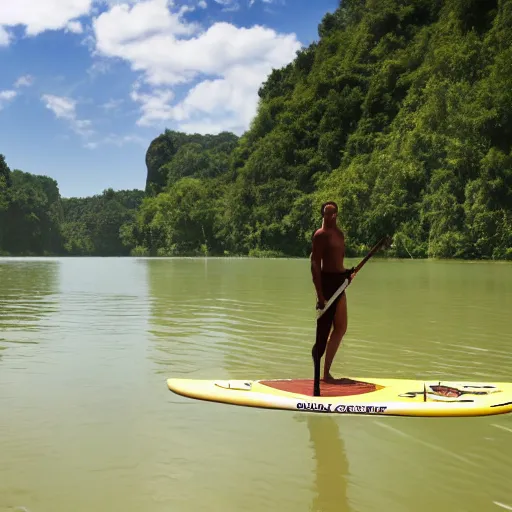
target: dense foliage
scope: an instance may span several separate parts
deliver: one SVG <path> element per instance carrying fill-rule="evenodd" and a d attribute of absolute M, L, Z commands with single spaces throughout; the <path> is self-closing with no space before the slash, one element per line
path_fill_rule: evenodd
<path fill-rule="evenodd" d="M 140 205 L 144 196 L 144 192 L 139 190 L 129 190 L 115 191 L 108 189 L 100 195 L 83 198 L 62 198 L 63 219 L 61 229 L 64 250 L 66 254 L 75 255 L 87 255 L 112 256 L 129 255 L 131 247 L 123 243 L 122 236 L 122 227 L 134 220 L 136 210 Z"/>
<path fill-rule="evenodd" d="M 61 198 L 56 181 L 48 177 L 30 174 L 17 170 L 11 171 L 7 165 L 4 156 L 0 154 L 0 254 L 29 255 L 128 255 L 131 248 L 122 243 L 121 229 L 124 224 L 132 222 L 136 211 L 144 196 L 144 192 L 136 190 L 115 192 L 111 189 L 104 191 L 101 195 L 85 198 Z"/>
<path fill-rule="evenodd" d="M 251 126 L 228 155 L 230 143 L 214 156 L 204 143 L 188 141 L 183 134 L 167 132 L 154 141 L 147 152 L 149 196 L 144 201 L 129 235 L 138 252 L 154 254 L 213 253 L 257 254 L 261 252 L 308 255 L 312 231 L 320 225 L 319 206 L 326 199 L 337 200 L 350 251 L 359 253 L 385 234 L 395 235 L 395 256 L 420 257 L 512 258 L 512 0 L 345 0 L 335 12 L 326 14 L 319 28 L 320 41 L 302 50 L 290 65 L 273 71 L 261 88 L 259 110 Z"/>
<path fill-rule="evenodd" d="M 60 250 L 70 254 L 129 254 L 166 255 L 230 254 L 307 256 L 312 234 L 320 224 L 319 205 L 326 200 L 336 200 L 340 207 L 340 224 L 347 236 L 348 254 L 360 254 L 384 235 L 394 235 L 395 244 L 388 254 L 403 257 L 438 257 L 512 259 L 512 0 L 343 0 L 335 12 L 326 14 L 318 28 L 319 41 L 301 50 L 289 65 L 273 71 L 259 90 L 260 104 L 250 129 L 240 137 L 227 133 L 202 136 L 166 131 L 152 142 L 146 154 L 147 176 L 146 191 L 106 192 L 93 198 L 60 200 L 55 181 L 12 171 L 0 159 L 0 250 L 43 252 Z"/>

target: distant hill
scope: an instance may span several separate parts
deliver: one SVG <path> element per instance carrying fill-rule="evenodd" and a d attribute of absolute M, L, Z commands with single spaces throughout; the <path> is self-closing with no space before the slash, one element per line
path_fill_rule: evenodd
<path fill-rule="evenodd" d="M 95 196 L 83 198 L 61 198 L 57 183 L 53 178 L 9 169 L 4 156 L 0 154 L 0 255 L 13 255 L 34 256 L 45 255 L 116 256 L 129 255 L 131 247 L 124 242 L 123 234 L 132 222 L 145 194 L 139 190 L 126 190 L 116 191 L 109 189 Z"/>

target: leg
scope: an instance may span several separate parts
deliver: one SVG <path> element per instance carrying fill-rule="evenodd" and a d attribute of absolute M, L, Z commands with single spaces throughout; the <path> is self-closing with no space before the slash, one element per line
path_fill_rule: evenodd
<path fill-rule="evenodd" d="M 330 368 L 342 339 L 346 332 L 347 328 L 347 303 L 346 296 L 344 293 L 338 302 L 334 318 L 334 326 L 328 341 L 324 365 L 324 380 L 331 383 L 334 379 L 330 374 Z"/>
<path fill-rule="evenodd" d="M 320 362 L 325 352 L 329 336 L 336 312 L 337 303 L 335 302 L 324 314 L 321 318 L 317 320 L 316 339 L 315 345 L 313 346 L 312 353 L 314 364 L 314 396 L 320 396 Z"/>

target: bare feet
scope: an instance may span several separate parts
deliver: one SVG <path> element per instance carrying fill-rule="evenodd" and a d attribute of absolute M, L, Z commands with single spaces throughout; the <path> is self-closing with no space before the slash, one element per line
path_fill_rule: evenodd
<path fill-rule="evenodd" d="M 329 372 L 325 375 L 324 376 L 324 382 L 328 383 L 332 383 L 331 384 L 336 382 L 336 380 Z"/>

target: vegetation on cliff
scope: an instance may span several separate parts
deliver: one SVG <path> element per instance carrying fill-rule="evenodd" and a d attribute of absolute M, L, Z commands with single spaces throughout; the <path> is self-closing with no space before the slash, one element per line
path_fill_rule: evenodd
<path fill-rule="evenodd" d="M 359 253 L 385 234 L 394 235 L 396 257 L 512 258 L 512 13 L 512 0 L 344 0 L 335 12 L 326 14 L 319 28 L 319 41 L 300 51 L 294 61 L 282 69 L 274 70 L 259 90 L 260 104 L 251 128 L 234 145 L 234 138 L 216 150 L 204 143 L 187 142 L 184 135 L 168 131 L 152 142 L 147 154 L 148 176 L 147 193 L 131 234 L 138 251 L 151 254 L 214 253 L 258 254 L 263 252 L 301 256 L 308 254 L 312 232 L 320 224 L 319 207 L 322 201 L 333 198 L 340 206 L 340 224 L 346 232 L 349 252 Z"/>

